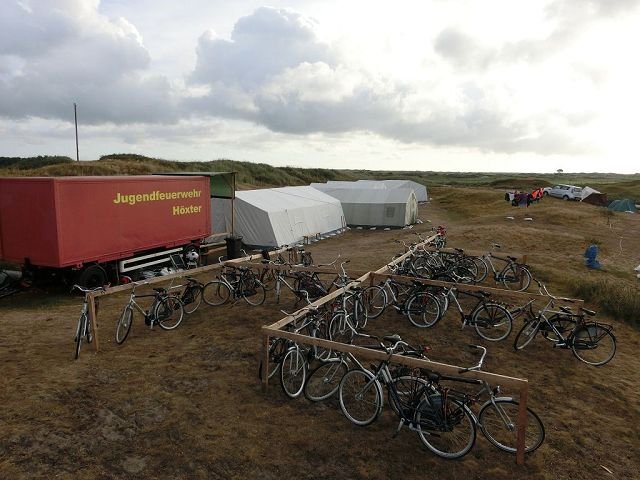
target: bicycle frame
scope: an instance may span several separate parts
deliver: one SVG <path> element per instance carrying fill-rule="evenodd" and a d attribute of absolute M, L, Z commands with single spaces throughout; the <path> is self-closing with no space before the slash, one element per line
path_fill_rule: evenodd
<path fill-rule="evenodd" d="M 462 324 L 463 327 L 471 324 L 473 314 L 481 305 L 485 303 L 485 300 L 483 296 L 477 295 L 470 292 L 461 291 L 459 292 L 477 299 L 476 303 L 469 314 L 465 314 L 457 298 L 456 293 L 460 291 L 452 286 L 451 288 L 447 289 L 447 295 L 449 299 L 453 301 L 459 313 Z"/>
<path fill-rule="evenodd" d="M 276 297 L 276 303 L 279 303 L 282 289 L 282 284 L 292 292 L 296 298 L 296 305 L 299 300 L 304 299 L 310 304 L 311 303 L 308 292 L 304 290 L 296 290 L 295 287 L 289 284 L 286 279 L 286 275 L 283 271 L 277 270 L 279 271 L 275 271 L 276 279 L 275 288 L 274 286 Z"/>

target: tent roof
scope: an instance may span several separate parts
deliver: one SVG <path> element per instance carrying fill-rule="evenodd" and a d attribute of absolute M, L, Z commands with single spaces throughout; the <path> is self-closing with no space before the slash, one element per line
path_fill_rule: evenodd
<path fill-rule="evenodd" d="M 417 201 L 428 201 L 427 191 L 425 186 L 412 180 L 400 179 L 394 179 L 392 180 L 368 180 L 346 181 L 328 181 L 325 183 L 313 183 L 310 185 L 323 191 L 330 189 L 368 189 L 383 190 L 406 189 L 414 189 Z"/>
<path fill-rule="evenodd" d="M 287 210 L 293 208 L 309 207 L 324 204 L 340 204 L 339 200 L 316 189 L 309 186 L 297 186 L 293 187 L 285 187 L 269 189 L 249 190 L 239 191 L 235 193 L 237 198 L 265 211 L 272 212 Z"/>
<path fill-rule="evenodd" d="M 620 200 L 615 200 L 610 203 L 608 207 L 609 209 L 617 211 L 627 211 L 636 212 L 637 210 L 635 206 L 635 202 L 630 199 L 618 199 Z"/>
<path fill-rule="evenodd" d="M 361 188 L 356 189 L 346 188 L 335 188 L 329 187 L 324 184 L 319 184 L 322 191 L 344 203 L 379 204 L 406 204 L 415 193 L 412 189 L 405 188 L 393 189 Z"/>

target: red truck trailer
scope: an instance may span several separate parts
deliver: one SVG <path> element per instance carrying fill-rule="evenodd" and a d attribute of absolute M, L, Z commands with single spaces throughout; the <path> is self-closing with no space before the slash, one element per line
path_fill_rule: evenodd
<path fill-rule="evenodd" d="M 116 284 L 124 273 L 131 276 L 143 269 L 158 266 L 168 261 L 171 254 L 181 254 L 190 249 L 197 249 L 205 238 L 211 235 L 210 188 L 209 178 L 198 176 L 94 176 L 88 177 L 0 177 L 0 260 L 21 265 L 25 273 L 37 276 L 46 274 L 63 275 L 66 280 L 91 287 L 109 282 Z"/>

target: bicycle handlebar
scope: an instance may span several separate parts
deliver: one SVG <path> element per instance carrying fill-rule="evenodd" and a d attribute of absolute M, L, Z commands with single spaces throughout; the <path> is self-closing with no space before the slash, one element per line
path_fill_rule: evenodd
<path fill-rule="evenodd" d="M 325 264 L 319 264 L 316 266 L 320 267 L 331 266 L 335 266 L 335 265 L 340 257 L 341 257 L 341 253 L 340 255 L 339 253 L 335 260 L 329 263 Z"/>
<path fill-rule="evenodd" d="M 464 368 L 459 370 L 458 373 L 463 373 L 469 371 L 479 371 L 483 368 L 482 367 L 485 357 L 487 353 L 487 349 L 481 345 L 477 345 L 469 344 L 468 346 L 471 348 L 475 349 L 479 349 L 483 352 L 481 357 L 479 361 L 475 366 Z"/>
<path fill-rule="evenodd" d="M 107 284 L 93 288 L 86 288 L 81 286 L 77 284 L 74 284 L 70 290 L 70 292 L 73 292 L 74 290 L 78 290 L 85 294 L 88 293 L 98 291 L 105 291 L 107 290 L 105 289 L 110 287 L 110 283 L 107 283 Z"/>

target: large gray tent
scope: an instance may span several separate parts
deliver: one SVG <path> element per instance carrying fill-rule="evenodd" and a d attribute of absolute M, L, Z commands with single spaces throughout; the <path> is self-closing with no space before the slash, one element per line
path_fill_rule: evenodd
<path fill-rule="evenodd" d="M 243 237 L 243 241 L 246 245 L 264 247 L 274 247 L 293 244 L 301 241 L 307 237 L 339 231 L 345 227 L 344 215 L 339 200 L 308 186 L 299 186 L 268 189 L 237 191 L 234 203 L 235 210 L 234 233 Z M 230 200 L 220 199 L 212 199 L 212 225 L 216 233 L 231 231 L 231 215 Z"/>
<path fill-rule="evenodd" d="M 341 188 L 335 188 L 333 181 L 331 184 L 315 183 L 310 185 L 337 199 L 341 202 L 347 224 L 352 226 L 383 227 L 402 227 L 416 223 L 418 210 L 416 196 L 414 190 L 398 188 L 393 189 L 352 187 L 347 185 Z"/>

